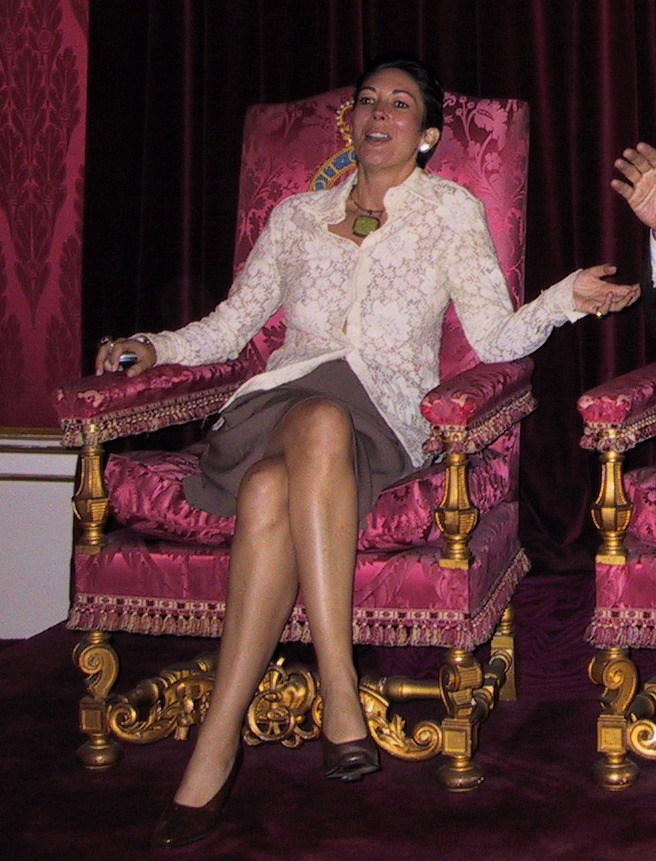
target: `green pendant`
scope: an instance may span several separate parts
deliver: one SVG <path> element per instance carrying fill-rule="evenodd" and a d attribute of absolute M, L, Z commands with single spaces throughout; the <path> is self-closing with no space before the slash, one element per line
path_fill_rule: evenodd
<path fill-rule="evenodd" d="M 360 215 L 355 218 L 353 225 L 352 232 L 355 236 L 364 237 L 377 230 L 380 226 L 380 220 L 372 215 Z"/>

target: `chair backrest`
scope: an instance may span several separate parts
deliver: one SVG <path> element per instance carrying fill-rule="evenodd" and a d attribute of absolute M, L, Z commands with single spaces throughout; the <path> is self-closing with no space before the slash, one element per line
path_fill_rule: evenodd
<path fill-rule="evenodd" d="M 348 126 L 348 108 L 354 88 L 336 89 L 310 98 L 279 104 L 260 104 L 249 107 L 245 118 L 239 198 L 235 270 L 240 269 L 274 205 L 286 196 L 313 188 L 326 187 L 344 179 L 355 167 Z M 528 168 L 529 113 L 527 103 L 518 100 L 484 99 L 447 92 L 445 97 L 443 135 L 427 169 L 459 182 L 481 199 L 485 207 L 490 230 L 512 297 L 518 306 L 523 301 L 527 174 Z M 446 379 L 476 364 L 478 360 L 465 337 L 454 309 L 450 306 L 445 319 L 440 361 L 440 377 Z M 262 369 L 271 352 L 279 346 L 284 336 L 284 319 L 279 311 L 247 347 L 255 371 Z"/>

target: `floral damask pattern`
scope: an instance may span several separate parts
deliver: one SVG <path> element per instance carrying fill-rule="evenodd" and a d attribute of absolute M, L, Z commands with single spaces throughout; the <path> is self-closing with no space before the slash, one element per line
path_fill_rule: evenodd
<path fill-rule="evenodd" d="M 596 592 L 594 613 L 587 630 L 587 638 L 598 648 L 619 647 L 623 648 L 656 647 L 656 474 L 653 467 L 644 467 L 626 472 L 621 483 L 632 509 L 623 545 L 626 552 L 626 561 L 605 554 L 597 558 L 595 568 Z M 578 408 L 584 423 L 584 433 L 580 441 L 581 447 L 602 453 L 611 452 L 609 464 L 617 464 L 617 475 L 621 476 L 623 453 L 656 436 L 656 364 L 651 364 L 605 382 L 583 394 L 578 401 Z M 597 502 L 603 502 L 610 514 L 622 502 L 619 495 L 615 497 L 612 480 L 602 484 Z M 605 515 L 606 528 L 611 520 Z"/>
<path fill-rule="evenodd" d="M 635 370 L 606 382 L 583 394 L 579 399 L 577 405 L 584 422 L 584 433 L 580 443 L 583 448 L 605 451 L 612 449 L 621 452 L 631 449 L 640 442 L 651 438 L 656 432 L 656 363 Z"/>
<path fill-rule="evenodd" d="M 0 5 L 0 246 L 3 252 L 3 300 L 0 304 L 0 329 L 3 355 L 12 349 L 7 358 L 13 374 L 3 376 L 0 385 L 0 425 L 47 425 L 55 423 L 48 393 L 56 384 L 80 375 L 80 311 L 82 170 L 84 151 L 84 83 L 86 78 L 87 26 L 87 0 L 5 0 Z"/>
<path fill-rule="evenodd" d="M 24 384 L 24 361 L 21 348 L 19 322 L 16 314 L 8 313 L 8 282 L 5 257 L 0 247 L 0 367 L 13 369 L 10 374 L 5 374 L 4 384 L 0 389 L 0 411 L 4 411 L 5 404 L 10 403 L 17 398 Z"/>

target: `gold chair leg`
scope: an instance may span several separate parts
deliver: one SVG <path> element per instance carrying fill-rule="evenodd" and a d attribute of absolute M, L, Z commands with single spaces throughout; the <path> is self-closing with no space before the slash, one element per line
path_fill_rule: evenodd
<path fill-rule="evenodd" d="M 504 701 L 515 701 L 517 697 L 516 672 L 516 648 L 515 625 L 515 612 L 512 606 L 508 605 L 504 611 L 498 626 L 491 641 L 491 662 L 499 657 L 503 658 L 506 665 L 504 681 L 499 691 L 499 700 Z"/>
<path fill-rule="evenodd" d="M 512 611 L 508 609 L 495 635 L 493 652 L 484 672 L 472 654 L 462 649 L 449 649 L 438 679 L 419 681 L 398 677 L 361 681 L 360 697 L 370 733 L 378 745 L 393 756 L 410 761 L 424 761 L 443 752 L 450 760 L 439 770 L 438 777 L 453 792 L 473 789 L 484 779 L 482 770 L 472 759 L 477 748 L 479 728 L 493 707 L 512 669 Z M 89 693 L 80 702 L 80 728 L 89 738 L 77 754 L 88 769 L 110 768 L 122 756 L 119 741 L 148 744 L 173 734 L 177 739 L 186 739 L 190 727 L 203 721 L 214 682 L 216 661 L 214 653 L 200 655 L 192 661 L 165 668 L 158 676 L 144 680 L 124 696 L 112 692 L 118 673 L 118 658 L 105 632 L 94 631 L 85 635 L 73 654 L 76 663 L 85 674 Z M 292 749 L 319 736 L 322 719 L 320 684 L 315 672 L 297 665 L 284 666 L 284 658 L 270 664 L 248 709 L 243 735 L 247 745 L 276 742 Z M 442 701 L 448 713 L 442 720 L 420 720 L 408 735 L 403 717 L 389 714 L 390 705 L 415 699 Z"/>
<path fill-rule="evenodd" d="M 613 647 L 599 651 L 592 660 L 589 667 L 589 676 L 594 683 L 605 687 L 601 699 L 602 711 L 597 720 L 597 748 L 602 757 L 594 766 L 593 771 L 595 778 L 600 785 L 610 790 L 618 790 L 631 786 L 635 781 L 639 772 L 637 764 L 627 756 L 628 748 L 628 711 L 636 693 L 638 684 L 636 667 L 630 659 L 627 650 L 617 647 Z"/>
<path fill-rule="evenodd" d="M 112 736 L 108 722 L 108 698 L 118 675 L 118 657 L 110 643 L 108 634 L 100 631 L 93 631 L 84 635 L 81 641 L 74 650 L 73 655 L 74 662 L 86 676 L 85 682 L 89 693 L 80 700 L 79 709 L 80 731 L 88 736 L 88 740 L 79 749 L 77 754 L 84 766 L 90 769 L 106 769 L 116 764 L 122 755 L 122 749 Z"/>
<path fill-rule="evenodd" d="M 481 783 L 484 777 L 483 769 L 472 760 L 478 745 L 479 723 L 479 704 L 473 693 L 483 685 L 483 672 L 480 664 L 471 653 L 463 649 L 455 648 L 447 652 L 445 662 L 440 671 L 440 684 L 442 692 L 442 698 L 448 714 L 442 722 L 443 737 L 443 752 L 450 760 L 441 766 L 437 773 L 438 778 L 447 789 L 456 792 L 462 792 L 474 789 Z"/>

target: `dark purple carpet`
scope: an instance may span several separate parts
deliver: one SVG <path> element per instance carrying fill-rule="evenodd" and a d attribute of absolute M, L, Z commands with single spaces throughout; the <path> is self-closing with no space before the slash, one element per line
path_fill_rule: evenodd
<path fill-rule="evenodd" d="M 642 762 L 642 774 L 633 789 L 611 794 L 595 786 L 590 770 L 595 758 L 596 690 L 587 679 L 587 664 L 592 652 L 582 637 L 591 610 L 592 580 L 590 573 L 565 575 L 532 575 L 521 585 L 516 602 L 520 631 L 522 695 L 516 704 L 500 704 L 484 728 L 478 758 L 488 777 L 476 792 L 456 796 L 440 788 L 433 776 L 440 759 L 414 765 L 383 757 L 383 770 L 360 784 L 342 785 L 321 776 L 319 743 L 311 743 L 296 751 L 270 747 L 250 748 L 220 828 L 209 840 L 182 850 L 150 850 L 149 833 L 160 809 L 174 791 L 191 746 L 171 739 L 147 747 L 130 746 L 116 769 L 95 774 L 84 771 L 73 756 L 79 741 L 76 711 L 81 682 L 69 656 L 79 636 L 58 626 L 31 639 L 14 643 L 0 651 L 0 689 L 2 693 L 0 788 L 0 858 L 27 861 L 129 861 L 133 859 L 230 859 L 234 861 L 396 861 L 463 861 L 481 857 L 491 861 L 635 861 L 656 858 L 656 763 Z M 124 662 L 120 688 L 207 648 L 208 642 L 122 635 L 114 639 Z M 366 650 L 360 657 L 367 672 L 377 665 L 386 673 L 413 667 L 417 676 L 435 664 L 432 655 L 422 650 Z M 645 676 L 654 674 L 656 654 L 650 652 L 639 660 Z"/>

